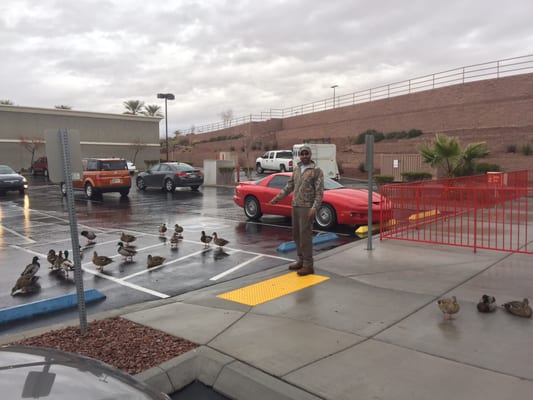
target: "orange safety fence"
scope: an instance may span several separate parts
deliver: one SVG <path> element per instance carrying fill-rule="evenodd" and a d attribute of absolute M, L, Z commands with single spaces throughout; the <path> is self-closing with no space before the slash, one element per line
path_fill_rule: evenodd
<path fill-rule="evenodd" d="M 385 197 L 387 208 L 382 208 L 382 223 L 380 231 L 380 239 L 386 238 L 474 248 L 533 254 L 533 243 L 528 242 L 533 239 L 533 171 L 516 171 L 503 173 L 491 173 L 467 177 L 421 181 L 410 183 L 385 185 L 380 188 L 381 195 Z"/>

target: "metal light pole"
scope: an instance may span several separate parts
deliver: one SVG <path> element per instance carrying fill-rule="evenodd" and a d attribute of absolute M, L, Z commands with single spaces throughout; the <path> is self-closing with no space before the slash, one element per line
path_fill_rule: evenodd
<path fill-rule="evenodd" d="M 336 85 L 332 85 L 331 87 L 333 90 L 333 108 L 335 108 L 335 102 L 336 98 L 335 93 L 335 89 L 339 86 L 335 84 Z"/>
<path fill-rule="evenodd" d="M 168 127 L 167 106 L 167 100 L 174 100 L 175 98 L 174 94 L 170 93 L 158 93 L 156 98 L 161 98 L 165 99 L 165 115 L 166 135 L 166 160 L 168 163 L 169 159 L 169 154 L 168 135 Z"/>

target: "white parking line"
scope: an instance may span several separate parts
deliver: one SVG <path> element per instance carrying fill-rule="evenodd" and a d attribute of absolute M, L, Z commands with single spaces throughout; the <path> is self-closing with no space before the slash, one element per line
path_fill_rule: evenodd
<path fill-rule="evenodd" d="M 262 255 L 257 255 L 257 256 L 238 265 L 230 269 L 211 278 L 210 279 L 211 281 L 215 281 L 239 269 L 253 262 L 262 257 Z"/>
<path fill-rule="evenodd" d="M 27 242 L 30 243 L 35 243 L 37 242 L 9 228 L 2 226 L 2 230 L 8 231 L 9 232 L 14 235 L 23 239 Z"/>

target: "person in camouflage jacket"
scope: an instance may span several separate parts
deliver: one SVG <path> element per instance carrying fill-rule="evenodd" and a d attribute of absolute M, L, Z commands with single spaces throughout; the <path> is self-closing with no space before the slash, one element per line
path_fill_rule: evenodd
<path fill-rule="evenodd" d="M 324 185 L 324 178 L 323 171 L 315 165 L 311 158 L 312 155 L 311 148 L 305 145 L 300 148 L 300 161 L 294 169 L 293 173 L 286 185 L 279 194 L 269 201 L 271 204 L 275 204 L 292 192 L 294 192 L 292 203 L 292 218 L 293 238 L 296 244 L 298 259 L 297 261 L 289 265 L 289 269 L 297 271 L 298 275 L 303 276 L 314 273 L 313 261 L 312 230 L 315 216 L 317 211 L 321 204 L 323 195 Z"/>

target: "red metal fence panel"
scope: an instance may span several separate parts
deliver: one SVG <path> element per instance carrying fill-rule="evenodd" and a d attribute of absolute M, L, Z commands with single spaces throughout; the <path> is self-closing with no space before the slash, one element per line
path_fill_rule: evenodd
<path fill-rule="evenodd" d="M 533 254 L 533 243 L 528 242 L 533 239 L 533 171 L 517 171 L 505 173 L 490 173 L 486 175 L 416 182 L 407 184 L 383 185 L 379 191 L 389 201 L 381 203 L 390 205 L 390 210 L 382 210 L 390 215 L 389 223 L 381 225 L 380 238 L 387 238 L 466 247 L 522 253 Z"/>

